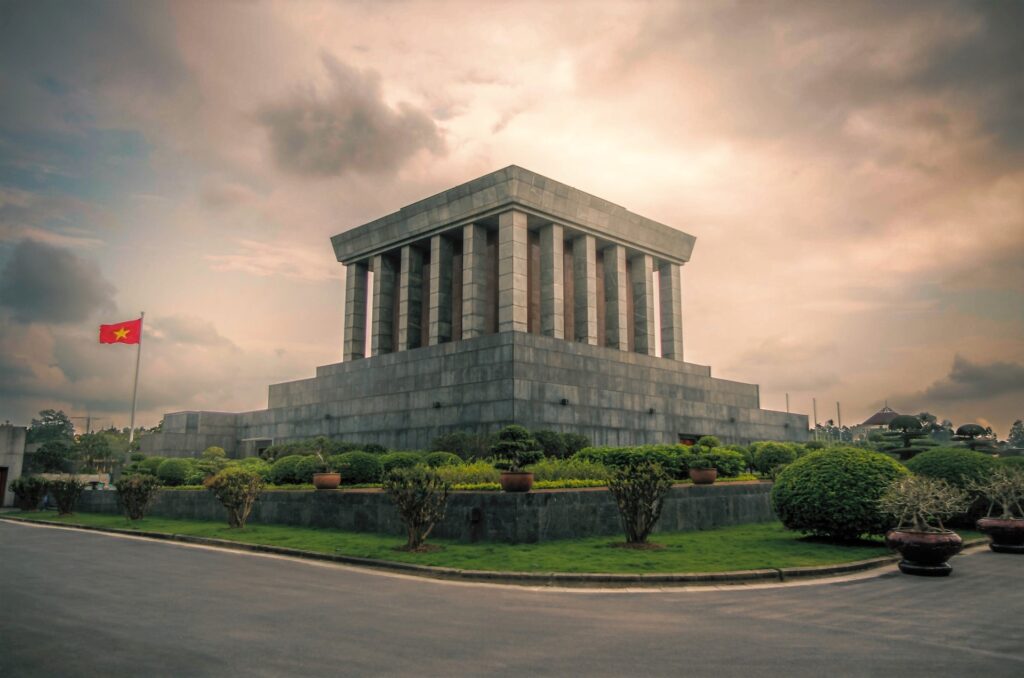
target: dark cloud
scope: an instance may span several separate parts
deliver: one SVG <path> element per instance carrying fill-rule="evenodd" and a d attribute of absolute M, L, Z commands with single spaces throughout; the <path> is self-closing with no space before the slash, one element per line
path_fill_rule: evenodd
<path fill-rule="evenodd" d="M 376 173 L 394 171 L 416 152 L 424 149 L 440 155 L 445 151 L 444 140 L 433 119 L 421 110 L 405 102 L 392 109 L 384 100 L 379 76 L 371 71 L 359 71 L 329 56 L 324 56 L 323 60 L 331 82 L 331 91 L 323 95 L 310 88 L 297 93 L 291 100 L 263 107 L 257 118 L 267 131 L 276 163 L 283 169 L 297 174 L 313 176 L 334 176 L 349 172 Z"/>
<path fill-rule="evenodd" d="M 993 362 L 988 364 L 974 363 L 959 355 L 956 355 L 950 372 L 946 377 L 930 386 L 921 394 L 920 399 L 927 402 L 938 401 L 942 402 L 986 399 L 1008 394 L 1019 393 L 1024 394 L 1024 365 L 1008 362 Z"/>
<path fill-rule="evenodd" d="M 96 263 L 82 258 L 67 250 L 31 240 L 23 240 L 13 249 L 6 265 L 0 273 L 0 305 L 10 309 L 14 318 L 22 322 L 66 323 L 85 320 L 98 310 L 114 308 L 113 299 L 115 288 L 105 279 Z"/>

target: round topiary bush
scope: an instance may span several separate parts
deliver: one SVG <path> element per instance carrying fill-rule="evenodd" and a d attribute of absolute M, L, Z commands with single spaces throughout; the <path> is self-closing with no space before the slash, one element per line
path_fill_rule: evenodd
<path fill-rule="evenodd" d="M 1009 467 L 1024 470 L 1024 456 L 1015 456 L 1013 457 L 1001 457 L 995 461 L 1000 466 Z"/>
<path fill-rule="evenodd" d="M 754 466 L 760 473 L 769 474 L 777 472 L 780 467 L 794 462 L 797 458 L 797 453 L 792 447 L 783 443 L 767 441 L 757 444 L 754 454 Z"/>
<path fill-rule="evenodd" d="M 881 535 L 891 526 L 891 517 L 882 512 L 878 504 L 881 495 L 895 479 L 910 474 L 903 466 L 887 455 L 850 447 L 837 447 L 810 453 L 790 464 L 779 473 L 771 493 L 773 510 L 787 528 L 835 540 L 848 541 L 864 535 Z"/>
<path fill-rule="evenodd" d="M 428 467 L 435 468 L 443 466 L 450 466 L 462 464 L 462 459 L 457 455 L 449 452 L 439 451 L 428 453 L 424 458 L 424 462 Z"/>
<path fill-rule="evenodd" d="M 303 484 L 308 484 L 313 482 L 313 475 L 327 471 L 327 465 L 314 455 L 305 455 L 297 462 L 295 472 L 296 482 Z"/>
<path fill-rule="evenodd" d="M 380 482 L 383 472 L 383 466 L 381 462 L 381 455 L 358 451 L 354 451 L 341 454 L 331 458 L 331 462 L 341 475 L 343 484 L 359 484 Z"/>
<path fill-rule="evenodd" d="M 171 487 L 184 485 L 192 470 L 192 464 L 190 459 L 180 458 L 169 458 L 160 463 L 156 470 L 155 475 L 163 485 Z"/>
<path fill-rule="evenodd" d="M 278 459 L 271 465 L 270 476 L 271 482 L 278 485 L 287 484 L 297 484 L 303 482 L 299 477 L 299 465 L 306 457 L 299 455 L 288 455 Z"/>
<path fill-rule="evenodd" d="M 961 448 L 936 448 L 921 453 L 906 462 L 907 469 L 916 474 L 943 480 L 960 489 L 965 489 L 973 482 L 980 482 L 988 478 L 997 463 L 990 455 Z"/>
<path fill-rule="evenodd" d="M 400 451 L 380 455 L 379 459 L 382 465 L 385 474 L 397 468 L 410 468 L 425 462 L 422 454 L 415 452 L 404 452 Z"/>
<path fill-rule="evenodd" d="M 745 471 L 747 464 L 745 457 L 741 452 L 731 449 L 723 447 L 716 447 L 696 456 L 706 457 L 717 471 L 719 476 L 724 477 L 734 477 L 738 476 Z"/>
<path fill-rule="evenodd" d="M 264 482 L 271 482 L 271 464 L 259 457 L 247 457 L 234 462 L 234 464 L 258 474 Z"/>

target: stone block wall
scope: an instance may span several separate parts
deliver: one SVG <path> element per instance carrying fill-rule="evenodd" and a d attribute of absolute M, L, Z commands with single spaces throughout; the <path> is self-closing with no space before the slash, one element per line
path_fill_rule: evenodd
<path fill-rule="evenodd" d="M 613 497 L 605 488 L 581 490 L 555 490 L 519 494 L 496 492 L 458 492 L 450 495 L 445 520 L 434 528 L 433 536 L 465 541 L 489 541 L 511 543 L 534 543 L 559 539 L 622 535 L 620 519 Z M 404 535 L 404 527 L 386 494 L 380 491 L 264 491 L 252 514 L 252 523 L 331 528 L 347 531 Z M 674 487 L 666 498 L 662 516 L 654 532 L 697 530 L 774 520 L 769 497 L 771 483 L 752 482 L 701 486 L 682 485 Z M 225 511 L 208 491 L 163 490 L 149 511 L 151 516 L 203 520 L 225 520 Z M 88 512 L 119 513 L 115 491 L 89 491 L 82 494 L 78 510 Z"/>

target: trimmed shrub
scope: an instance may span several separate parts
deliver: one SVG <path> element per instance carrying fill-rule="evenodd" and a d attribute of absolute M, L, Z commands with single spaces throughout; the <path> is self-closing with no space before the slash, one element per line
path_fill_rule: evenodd
<path fill-rule="evenodd" d="M 25 476 L 15 479 L 10 483 L 10 487 L 15 496 L 15 504 L 18 509 L 25 511 L 37 511 L 47 491 L 47 481 L 41 477 L 35 476 Z"/>
<path fill-rule="evenodd" d="M 54 499 L 57 505 L 59 515 L 71 515 L 84 488 L 84 484 L 71 476 L 63 478 L 47 481 L 47 490 Z"/>
<path fill-rule="evenodd" d="M 270 474 L 270 479 L 272 483 L 277 485 L 292 484 L 296 484 L 309 481 L 305 481 L 301 480 L 300 475 L 299 465 L 306 457 L 302 455 L 290 455 L 279 458 L 271 465 Z"/>
<path fill-rule="evenodd" d="M 156 470 L 155 477 L 164 485 L 171 487 L 183 485 L 193 480 L 190 476 L 194 469 L 194 465 L 190 459 L 180 458 L 169 458 L 160 463 Z"/>
<path fill-rule="evenodd" d="M 711 435 L 706 435 L 698 439 L 696 445 L 703 448 L 715 448 L 721 446 L 721 442 L 718 437 Z"/>
<path fill-rule="evenodd" d="M 231 463 L 240 467 L 257 473 L 265 483 L 270 482 L 271 478 L 271 464 L 259 457 L 247 457 Z"/>
<path fill-rule="evenodd" d="M 492 435 L 473 433 L 466 431 L 456 431 L 436 437 L 431 444 L 431 451 L 447 451 L 455 454 L 465 460 L 486 457 L 494 441 Z"/>
<path fill-rule="evenodd" d="M 746 459 L 742 453 L 725 447 L 715 447 L 699 455 L 700 456 L 708 459 L 717 470 L 720 477 L 735 477 L 740 475 L 745 471 L 747 466 Z M 693 459 L 692 455 L 686 459 Z"/>
<path fill-rule="evenodd" d="M 306 483 L 312 483 L 314 473 L 328 472 L 328 465 L 323 461 L 314 455 L 301 456 L 295 467 L 295 474 L 296 482 L 303 484 Z"/>
<path fill-rule="evenodd" d="M 532 435 L 540 447 L 546 457 L 562 458 L 567 455 L 567 449 L 562 435 L 558 432 L 545 429 L 533 431 Z"/>
<path fill-rule="evenodd" d="M 562 433 L 563 442 L 566 448 L 566 455 L 571 456 L 583 449 L 591 446 L 591 441 L 587 436 L 577 433 Z"/>
<path fill-rule="evenodd" d="M 754 450 L 754 468 L 759 472 L 774 478 L 780 468 L 795 461 L 798 455 L 792 447 L 783 443 L 768 441 L 757 443 L 753 446 Z"/>
<path fill-rule="evenodd" d="M 646 461 L 656 463 L 671 476 L 675 478 L 685 478 L 689 469 L 685 459 L 692 454 L 690 448 L 680 445 L 648 445 L 633 447 L 587 447 L 578 452 L 571 458 L 605 465 L 609 470 L 620 469 Z"/>
<path fill-rule="evenodd" d="M 567 480 L 597 480 L 606 481 L 609 475 L 609 470 L 603 465 L 579 459 L 548 459 L 539 461 L 526 469 L 534 474 L 535 481 L 540 482 Z"/>
<path fill-rule="evenodd" d="M 1024 456 L 1017 456 L 1013 457 L 1001 457 L 996 460 L 997 467 L 1004 467 L 1021 469 L 1024 472 Z"/>
<path fill-rule="evenodd" d="M 878 500 L 893 481 L 909 473 L 904 467 L 887 455 L 849 447 L 835 447 L 810 453 L 785 467 L 778 475 L 771 492 L 773 510 L 787 528 L 835 540 L 849 541 L 866 534 L 881 535 L 890 527 L 891 518 L 880 509 Z"/>
<path fill-rule="evenodd" d="M 119 505 L 129 520 L 139 520 L 143 518 L 147 508 L 160 490 L 160 483 L 156 477 L 146 474 L 135 474 L 130 476 L 120 478 L 114 484 L 117 491 Z"/>
<path fill-rule="evenodd" d="M 157 456 L 153 456 L 151 457 L 147 457 L 139 462 L 138 463 L 140 471 L 148 473 L 155 476 L 158 468 L 166 459 L 165 457 Z"/>
<path fill-rule="evenodd" d="M 450 486 L 437 472 L 422 466 L 417 466 L 410 468 L 398 468 L 388 473 L 384 480 L 384 488 L 397 509 L 407 529 L 407 539 L 406 550 L 413 551 L 423 550 L 426 539 L 436 523 L 443 519 L 445 512 Z"/>
<path fill-rule="evenodd" d="M 453 485 L 465 486 L 498 483 L 500 479 L 500 472 L 489 462 L 481 460 L 454 466 L 443 466 L 436 469 L 440 477 Z"/>
<path fill-rule="evenodd" d="M 538 443 L 526 428 L 514 424 L 505 427 L 499 431 L 496 442 L 492 446 L 490 451 L 496 460 L 495 466 L 501 469 L 515 472 L 520 471 L 527 465 L 540 461 L 544 455 Z"/>
<path fill-rule="evenodd" d="M 664 498 L 672 486 L 672 479 L 659 465 L 645 461 L 616 470 L 610 477 L 608 487 L 616 501 L 627 542 L 631 544 L 644 544 L 659 519 L 663 505 Z"/>
<path fill-rule="evenodd" d="M 955 487 L 965 489 L 973 482 L 981 482 L 989 476 L 996 465 L 995 460 L 989 455 L 962 448 L 935 448 L 919 454 L 906 462 L 907 468 L 913 473 L 943 480 Z"/>
<path fill-rule="evenodd" d="M 804 449 L 809 452 L 826 448 L 825 442 L 818 440 L 811 440 L 804 443 L 803 444 Z"/>
<path fill-rule="evenodd" d="M 258 473 L 238 466 L 230 466 L 205 481 L 204 485 L 212 492 L 225 508 L 227 512 L 229 526 L 233 528 L 244 528 L 247 520 L 263 486 L 263 482 Z"/>
<path fill-rule="evenodd" d="M 371 454 L 366 452 L 354 451 L 332 457 L 331 462 L 341 475 L 343 484 L 359 484 L 380 482 L 383 472 L 383 468 L 380 455 Z"/>
<path fill-rule="evenodd" d="M 387 453 L 388 449 L 383 445 L 372 443 L 366 443 L 358 447 L 356 451 L 360 450 L 372 454 L 379 455 Z"/>
<path fill-rule="evenodd" d="M 384 474 L 386 474 L 398 468 L 410 468 L 425 462 L 422 453 L 407 451 L 399 451 L 397 452 L 391 452 L 380 456 L 379 458 L 382 465 Z"/>
<path fill-rule="evenodd" d="M 423 458 L 424 462 L 428 467 L 435 468 L 446 466 L 457 465 L 462 464 L 462 459 L 457 455 L 449 452 L 441 451 L 437 451 L 426 454 Z"/>

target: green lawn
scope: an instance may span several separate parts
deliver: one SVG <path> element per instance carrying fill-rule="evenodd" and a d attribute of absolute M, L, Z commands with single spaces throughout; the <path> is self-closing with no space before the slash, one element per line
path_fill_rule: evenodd
<path fill-rule="evenodd" d="M 399 537 L 323 529 L 251 524 L 243 530 L 231 529 L 221 522 L 150 518 L 131 524 L 122 516 L 84 513 L 59 518 L 52 512 L 14 514 L 19 517 L 49 520 L 72 524 L 173 533 L 287 547 L 318 552 L 465 569 L 537 572 L 633 573 L 687 573 L 821 565 L 855 561 L 889 554 L 880 540 L 862 542 L 856 545 L 838 545 L 805 539 L 775 523 L 752 524 L 698 532 L 662 533 L 653 535 L 651 541 L 665 546 L 662 550 L 636 550 L 611 547 L 622 538 L 602 537 L 547 542 L 540 544 L 465 543 L 431 538 L 430 543 L 443 548 L 429 553 L 409 553 L 395 549 L 405 541 Z M 975 537 L 976 533 L 960 532 L 964 538 Z"/>

